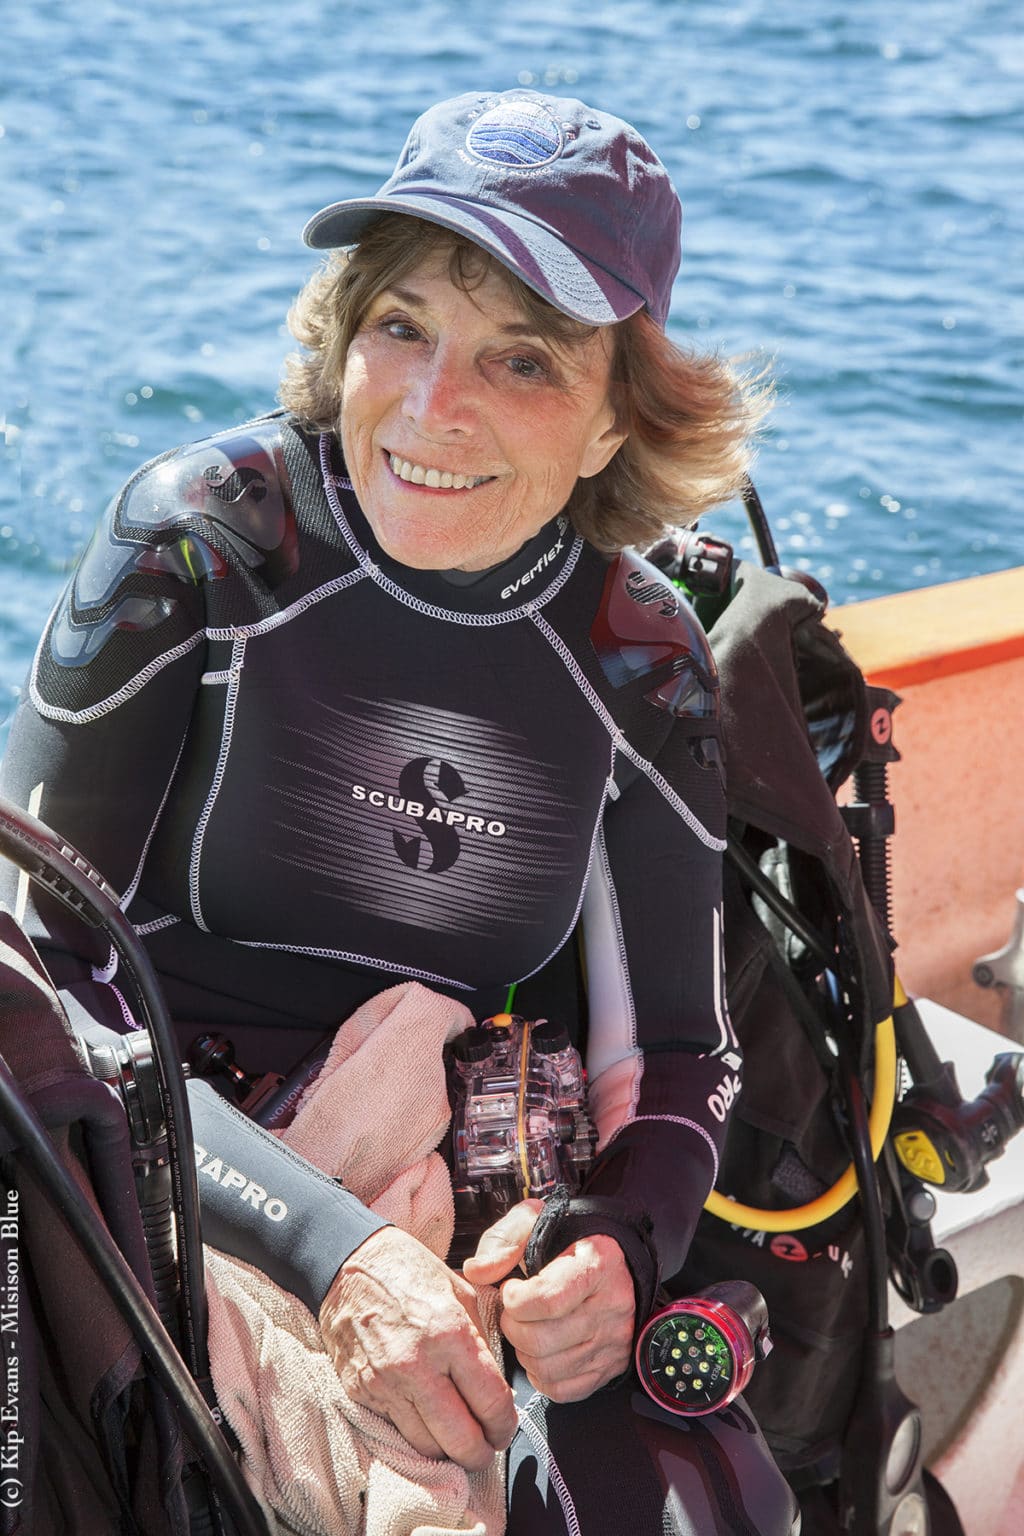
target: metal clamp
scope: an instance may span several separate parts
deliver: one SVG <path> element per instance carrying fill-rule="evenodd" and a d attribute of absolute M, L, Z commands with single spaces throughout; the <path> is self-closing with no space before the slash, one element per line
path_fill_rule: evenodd
<path fill-rule="evenodd" d="M 1002 1032 L 1014 1040 L 1024 1043 L 1024 887 L 1015 892 L 1017 908 L 1013 933 L 1007 944 L 997 951 L 981 956 L 975 961 L 972 973 L 974 981 L 983 988 L 995 988 L 1000 995 L 1003 1005 Z"/>

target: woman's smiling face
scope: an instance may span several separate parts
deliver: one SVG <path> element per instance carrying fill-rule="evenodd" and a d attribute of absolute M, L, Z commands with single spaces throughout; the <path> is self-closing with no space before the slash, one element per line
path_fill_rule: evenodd
<path fill-rule="evenodd" d="M 363 511 L 381 547 L 395 560 L 414 568 L 482 570 L 509 557 L 563 508 L 578 478 L 598 474 L 622 443 L 610 397 L 611 333 L 605 329 L 591 331 L 570 348 L 555 345 L 535 330 L 504 280 L 492 267 L 467 292 L 452 281 L 447 253 L 436 252 L 373 301 L 347 352 L 342 394 L 341 435 L 347 469 Z"/>

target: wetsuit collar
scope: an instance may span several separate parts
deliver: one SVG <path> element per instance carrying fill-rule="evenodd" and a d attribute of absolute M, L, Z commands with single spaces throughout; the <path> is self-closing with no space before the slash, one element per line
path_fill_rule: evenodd
<path fill-rule="evenodd" d="M 481 571 L 443 570 L 420 570 L 401 565 L 380 548 L 345 475 L 337 440 L 332 442 L 332 463 L 342 471 L 334 476 L 342 509 L 355 541 L 382 572 L 407 592 L 442 607 L 469 611 L 517 609 L 531 599 L 540 599 L 551 582 L 560 574 L 579 540 L 565 514 L 557 515 L 513 555 L 498 564 Z"/>

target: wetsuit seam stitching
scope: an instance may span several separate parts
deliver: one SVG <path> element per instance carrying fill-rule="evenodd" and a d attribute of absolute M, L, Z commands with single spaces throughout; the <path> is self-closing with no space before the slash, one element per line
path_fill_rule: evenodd
<path fill-rule="evenodd" d="M 144 688 L 160 670 L 187 654 L 206 638 L 206 631 L 201 629 L 172 649 L 157 656 L 119 689 L 105 699 L 78 711 L 47 703 L 38 690 L 38 672 L 43 646 L 38 649 L 33 664 L 29 687 L 31 700 L 38 713 L 44 718 L 68 724 L 88 724 L 112 712 Z"/>
<path fill-rule="evenodd" d="M 616 1129 L 609 1138 L 605 1151 L 625 1129 L 632 1125 L 649 1122 L 665 1122 L 680 1125 L 696 1133 L 707 1145 L 711 1152 L 714 1170 L 713 1181 L 717 1180 L 719 1169 L 719 1158 L 718 1151 L 713 1139 L 707 1129 L 688 1117 L 669 1114 L 645 1114 L 633 1116 Z"/>
<path fill-rule="evenodd" d="M 131 1011 L 120 989 L 112 981 L 107 984 L 117 1000 L 122 1015 L 130 1031 L 135 1032 L 139 1030 L 140 1026 Z"/>
<path fill-rule="evenodd" d="M 112 694 L 92 705 L 76 711 L 48 703 L 41 695 L 38 685 L 39 668 L 44 646 L 39 647 L 34 658 L 29 683 L 29 692 L 33 705 L 43 718 L 74 725 L 91 723 L 120 707 L 144 688 L 165 667 L 187 654 L 203 641 L 233 640 L 238 637 L 255 637 L 265 634 L 299 616 L 311 606 L 366 578 L 368 573 L 360 568 L 325 584 L 274 615 L 247 625 L 231 626 L 206 626 L 166 652 L 162 652 Z M 218 673 L 206 673 L 199 681 L 204 684 L 231 682 L 231 668 Z M 44 638 L 47 642 L 55 610 Z"/>
<path fill-rule="evenodd" d="M 122 894 L 119 905 L 123 911 L 127 911 L 137 892 L 149 850 L 172 789 L 182 757 L 188 732 L 186 728 L 162 797 L 151 826 L 144 843 L 135 873 L 127 888 Z"/>
<path fill-rule="evenodd" d="M 544 1433 L 529 1415 L 531 1407 L 542 1400 L 542 1394 L 535 1394 L 523 1409 L 517 1410 L 520 1427 L 538 1455 L 543 1459 L 548 1480 L 554 1489 L 560 1504 L 568 1536 L 582 1536 L 581 1529 L 572 1496 Z"/>
<path fill-rule="evenodd" d="M 179 923 L 182 919 L 174 914 L 166 914 L 160 918 L 151 920 L 145 923 L 134 925 L 134 930 L 137 936 L 143 937 Z"/>
<path fill-rule="evenodd" d="M 529 979 L 543 969 L 563 947 L 579 922 L 593 868 L 595 853 L 608 797 L 607 782 L 595 822 L 595 826 L 591 841 L 587 864 L 581 884 L 577 904 L 572 918 L 558 944 L 534 969 L 515 979 L 517 984 Z"/>
<path fill-rule="evenodd" d="M 98 985 L 105 986 L 115 999 L 118 1010 L 129 1032 L 139 1031 L 140 1026 L 132 1013 L 122 992 L 114 983 L 113 978 L 117 971 L 118 957 L 116 950 L 112 946 L 106 967 L 92 967 L 91 972 L 92 980 Z"/>
<path fill-rule="evenodd" d="M 274 614 L 246 625 L 212 626 L 204 631 L 209 640 L 233 640 L 238 637 L 257 638 L 278 628 L 299 616 L 312 606 L 366 579 L 369 573 L 362 569 L 356 569 L 332 580 L 297 599 L 287 607 Z M 230 667 L 224 675 L 230 677 Z M 221 674 L 206 674 L 211 677 Z"/>
<path fill-rule="evenodd" d="M 713 913 L 713 958 L 714 974 L 713 987 L 715 1015 L 722 1033 L 722 1041 L 712 1054 L 719 1055 L 731 1048 L 738 1049 L 738 1043 L 729 1012 L 724 973 L 724 919 L 722 903 L 715 905 Z"/>
<path fill-rule="evenodd" d="M 232 680 L 226 696 L 220 747 L 212 783 L 194 834 L 189 876 L 189 893 L 191 912 L 197 927 L 206 932 L 210 931 L 203 918 L 199 891 L 200 869 L 205 833 L 224 779 L 231 744 L 237 698 L 240 687 L 246 640 L 244 636 L 236 635 L 233 645 L 231 663 Z"/>
<path fill-rule="evenodd" d="M 577 660 L 562 639 L 542 615 L 530 609 L 529 616 L 551 646 L 560 657 L 581 691 L 621 752 L 643 773 L 699 840 L 715 852 L 724 852 L 727 845 L 725 840 L 714 836 L 650 761 L 643 756 L 626 738 L 584 673 Z"/>
<path fill-rule="evenodd" d="M 396 969 L 393 962 L 362 955 L 316 946 L 304 946 L 282 943 L 232 938 L 230 942 L 249 947 L 307 955 L 317 958 L 335 959 L 433 982 L 467 991 L 475 991 L 474 984 L 413 968 Z"/>

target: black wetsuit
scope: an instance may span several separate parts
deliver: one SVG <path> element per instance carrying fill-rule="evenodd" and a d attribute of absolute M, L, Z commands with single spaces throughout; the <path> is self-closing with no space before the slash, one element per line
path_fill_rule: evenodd
<path fill-rule="evenodd" d="M 116 497 L 47 627 L 2 765 L 2 791 L 64 834 L 104 872 L 149 948 L 183 1037 L 214 1025 L 232 1036 L 245 1066 L 284 1068 L 369 995 L 410 976 L 462 999 L 479 1018 L 501 1008 L 510 983 L 557 972 L 580 932 L 586 992 L 586 1052 L 600 1151 L 587 1191 L 608 1201 L 610 1232 L 625 1210 L 648 1212 L 663 1275 L 678 1271 L 713 1174 L 740 1067 L 723 997 L 720 884 L 724 810 L 714 665 L 693 612 L 654 568 L 630 553 L 603 557 L 558 517 L 503 565 L 476 576 L 399 567 L 375 545 L 330 438 L 306 434 L 281 412 L 153 461 Z M 266 1198 L 241 1198 L 239 1182 L 200 1177 L 204 1236 L 258 1264 L 316 1308 L 340 1262 L 380 1223 L 333 1183 L 310 1181 L 204 1084 L 190 1090 L 197 1139 L 224 1167 L 241 1169 Z M 6 895 L 36 939 L 72 1014 L 131 1028 L 128 1005 L 112 966 L 63 912 L 26 903 L 12 881 Z"/>

